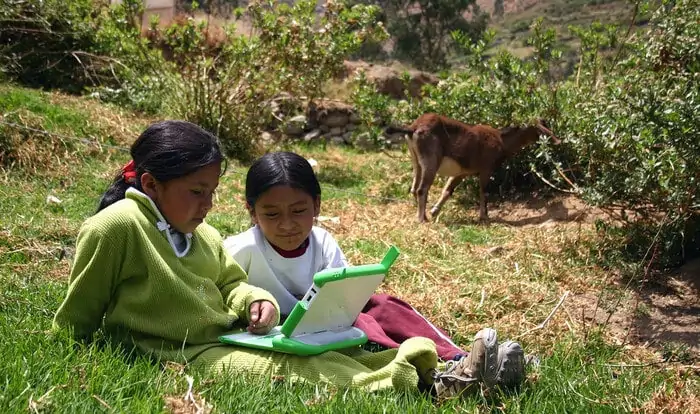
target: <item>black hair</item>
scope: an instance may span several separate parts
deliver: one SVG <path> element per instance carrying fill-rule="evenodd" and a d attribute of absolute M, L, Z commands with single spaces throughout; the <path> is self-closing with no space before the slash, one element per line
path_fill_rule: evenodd
<path fill-rule="evenodd" d="M 103 195 L 100 200 L 97 212 L 124 198 L 126 190 L 131 186 L 142 191 L 140 180 L 141 175 L 146 172 L 150 173 L 158 181 L 165 182 L 185 176 L 194 172 L 201 168 L 217 162 L 223 162 L 222 175 L 226 168 L 226 160 L 221 151 L 218 139 L 213 134 L 190 122 L 175 120 L 167 120 L 152 124 L 142 133 L 132 145 L 130 151 L 137 175 L 134 183 L 130 184 L 126 181 L 120 171 Z"/>
<path fill-rule="evenodd" d="M 250 208 L 254 208 L 257 199 L 270 188 L 281 185 L 299 189 L 307 193 L 316 201 L 321 195 L 320 184 L 310 164 L 304 157 L 292 152 L 272 152 L 266 154 L 254 162 L 248 171 L 246 178 L 245 194 L 247 203 Z"/>

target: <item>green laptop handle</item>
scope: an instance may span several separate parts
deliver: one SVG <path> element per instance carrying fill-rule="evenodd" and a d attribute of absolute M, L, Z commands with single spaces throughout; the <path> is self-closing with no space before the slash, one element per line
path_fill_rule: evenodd
<path fill-rule="evenodd" d="M 386 274 L 391 266 L 395 261 L 399 254 L 399 249 L 392 245 L 379 264 L 373 264 L 326 269 L 319 272 L 314 275 L 313 281 L 316 286 L 320 287 L 329 282 L 348 278 L 364 276 L 383 273 Z"/>
<path fill-rule="evenodd" d="M 296 326 L 298 322 L 308 309 L 308 302 L 298 301 L 286 319 L 291 323 L 286 323 L 281 326 L 281 333 L 285 335 L 283 336 L 290 337 L 293 330 Z M 295 322 L 293 324 L 290 322 Z"/>
<path fill-rule="evenodd" d="M 400 253 L 398 248 L 392 245 L 386 254 L 380 264 L 374 264 L 326 269 L 315 274 L 313 280 L 313 284 L 320 287 L 329 282 L 347 278 L 363 276 L 375 274 L 386 274 L 391 266 L 395 261 Z M 308 309 L 309 302 L 303 301 L 298 301 L 287 318 L 289 322 L 299 321 Z M 281 332 L 288 337 L 291 335 L 296 323 L 286 323 L 281 327 Z"/>

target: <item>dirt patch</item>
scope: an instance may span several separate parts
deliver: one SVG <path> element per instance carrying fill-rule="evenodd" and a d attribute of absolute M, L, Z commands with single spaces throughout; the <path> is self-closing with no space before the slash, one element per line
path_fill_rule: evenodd
<path fill-rule="evenodd" d="M 634 302 L 631 297 L 616 297 L 608 293 L 604 290 L 602 294 L 598 292 L 575 294 L 570 296 L 568 307 L 570 315 L 581 322 L 584 330 L 588 331 L 595 326 L 605 326 L 606 334 L 619 344 L 624 342 L 628 342 L 629 333 L 633 325 L 633 319 L 629 316 L 633 314 Z M 611 290 L 609 292 L 615 292 Z"/>
<path fill-rule="evenodd" d="M 618 342 L 648 347 L 668 355 L 669 349 L 677 349 L 678 343 L 687 348 L 687 352 L 674 355 L 697 360 L 700 353 L 700 259 L 689 262 L 671 273 L 655 276 L 644 283 L 639 291 L 625 290 L 624 282 L 612 275 L 600 292 L 585 292 L 573 295 L 567 300 L 569 313 L 588 327 L 595 325 L 606 325 L 606 332 Z M 492 222 L 521 227 L 556 227 L 568 222 L 592 223 L 596 220 L 616 221 L 619 217 L 619 211 L 611 211 L 589 206 L 579 198 L 572 196 L 562 196 L 551 198 L 534 198 L 526 200 L 495 203 L 488 213 Z"/>
<path fill-rule="evenodd" d="M 700 259 L 690 262 L 660 280 L 646 283 L 640 295 L 640 301 L 647 307 L 638 310 L 632 334 L 640 342 L 648 342 L 661 347 L 673 343 L 682 343 L 688 345 L 696 360 L 700 352 Z"/>
<path fill-rule="evenodd" d="M 606 333 L 618 342 L 641 346 L 660 352 L 666 358 L 679 359 L 686 363 L 697 361 L 700 354 L 700 259 L 696 259 L 669 274 L 658 276 L 644 283 L 640 290 L 626 294 L 622 293 L 618 282 L 611 282 L 610 289 L 603 289 L 601 294 L 587 293 L 572 296 L 569 307 L 571 313 L 579 317 L 586 326 L 606 324 Z"/>
<path fill-rule="evenodd" d="M 589 205 L 582 200 L 574 196 L 559 196 L 547 198 L 531 198 L 526 200 L 489 203 L 489 216 L 492 222 L 521 227 L 530 226 L 541 226 L 546 227 L 555 225 L 559 222 L 573 222 L 593 223 L 596 219 L 611 220 L 616 220 L 616 212 L 603 210 Z"/>

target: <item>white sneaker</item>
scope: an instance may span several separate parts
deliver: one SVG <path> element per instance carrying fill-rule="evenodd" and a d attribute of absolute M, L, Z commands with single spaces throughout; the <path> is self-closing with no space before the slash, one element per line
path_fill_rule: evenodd
<path fill-rule="evenodd" d="M 472 394 L 480 389 L 479 382 L 489 386 L 496 384 L 499 364 L 498 359 L 499 351 L 496 331 L 490 328 L 485 328 L 477 333 L 470 353 L 458 361 L 449 361 L 444 372 L 435 372 L 433 376 L 436 392 L 438 399 L 443 399 Z"/>

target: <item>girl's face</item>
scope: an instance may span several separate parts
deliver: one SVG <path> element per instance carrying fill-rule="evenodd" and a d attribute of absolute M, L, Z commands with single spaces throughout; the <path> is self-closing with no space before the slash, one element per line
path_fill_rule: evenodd
<path fill-rule="evenodd" d="M 263 193 L 256 201 L 254 206 L 248 206 L 253 222 L 259 226 L 268 241 L 282 250 L 293 250 L 297 248 L 306 240 L 312 229 L 315 217 L 320 213 L 320 198 L 314 199 L 305 191 L 287 186 L 275 186 Z"/>
<path fill-rule="evenodd" d="M 216 163 L 203 167 L 188 175 L 162 183 L 158 181 L 148 173 L 142 174 L 142 187 L 147 195 L 153 200 L 160 211 L 171 226 L 178 231 L 184 233 L 191 233 L 204 219 L 213 205 L 212 200 L 213 195 L 219 183 L 219 178 L 221 171 L 221 163 Z"/>

